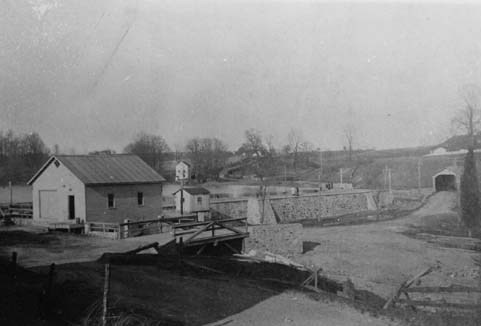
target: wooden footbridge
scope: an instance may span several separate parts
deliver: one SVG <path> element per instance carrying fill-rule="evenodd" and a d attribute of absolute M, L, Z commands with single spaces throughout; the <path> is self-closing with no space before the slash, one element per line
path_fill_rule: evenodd
<path fill-rule="evenodd" d="M 184 223 L 172 226 L 173 235 L 180 251 L 199 254 L 205 251 L 220 253 L 225 252 L 225 248 L 228 252 L 239 253 L 243 251 L 244 243 L 244 239 L 249 236 L 248 229 L 247 218 L 237 218 L 231 219 L 214 220 L 203 222 Z"/>

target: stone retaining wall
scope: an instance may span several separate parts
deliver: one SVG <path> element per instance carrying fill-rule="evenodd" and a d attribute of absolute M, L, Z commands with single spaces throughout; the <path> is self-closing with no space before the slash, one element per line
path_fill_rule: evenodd
<path fill-rule="evenodd" d="M 263 225 L 250 226 L 249 230 L 250 236 L 245 241 L 245 251 L 248 252 L 252 250 L 263 252 L 269 252 L 287 257 L 291 257 L 302 252 L 303 248 L 302 239 L 302 225 L 297 223 L 293 224 Z"/>
<path fill-rule="evenodd" d="M 261 200 L 254 198 L 239 200 L 232 200 L 211 202 L 212 209 L 232 218 L 240 218 L 247 217 L 249 224 L 268 224 L 287 223 L 309 219 L 319 219 L 370 210 L 377 210 L 376 203 L 371 192 L 367 191 L 363 192 L 338 193 L 334 194 L 319 194 L 270 198 L 265 200 L 264 206 Z M 261 213 L 263 207 L 264 208 L 264 218 Z"/>
<path fill-rule="evenodd" d="M 231 217 L 232 218 L 242 218 L 247 217 L 247 207 L 248 199 L 242 200 L 236 200 L 220 201 L 210 202 L 210 208 L 223 214 Z"/>
<path fill-rule="evenodd" d="M 312 219 L 319 219 L 364 211 L 372 209 L 373 200 L 368 200 L 368 196 L 372 197 L 372 193 L 351 193 L 347 194 L 302 196 L 276 199 L 271 199 L 272 207 L 279 217 L 282 223 Z"/>

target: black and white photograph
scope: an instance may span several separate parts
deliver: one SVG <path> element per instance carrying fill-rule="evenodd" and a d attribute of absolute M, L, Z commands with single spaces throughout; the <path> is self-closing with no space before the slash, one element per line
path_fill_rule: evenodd
<path fill-rule="evenodd" d="M 427 0 L 0 0 L 0 326 L 481 326 L 481 1 Z"/>

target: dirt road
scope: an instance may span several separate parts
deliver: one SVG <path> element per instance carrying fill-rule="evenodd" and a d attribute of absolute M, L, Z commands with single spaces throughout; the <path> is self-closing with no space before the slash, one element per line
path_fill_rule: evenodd
<path fill-rule="evenodd" d="M 367 313 L 362 313 L 348 305 L 337 302 L 318 302 L 311 299 L 300 293 L 289 291 L 263 301 L 256 305 L 238 314 L 230 316 L 222 320 L 208 325 L 213 326 L 223 325 L 236 326 L 250 325 L 255 326 L 276 326 L 287 325 L 291 326 L 295 325 L 310 326 L 376 326 L 403 325 L 399 322 L 385 317 L 374 317 Z"/>
<path fill-rule="evenodd" d="M 389 297 L 397 286 L 410 277 L 430 266 L 438 266 L 441 268 L 423 279 L 423 286 L 441 286 L 460 285 L 476 288 L 479 277 L 479 270 L 474 263 L 472 258 L 476 256 L 475 252 L 461 249 L 447 248 L 409 237 L 401 233 L 416 225 L 422 225 L 427 218 L 435 219 L 442 214 L 447 215 L 452 219 L 457 219 L 457 215 L 452 211 L 456 203 L 456 193 L 440 192 L 431 197 L 424 207 L 408 216 L 396 220 L 355 226 L 345 226 L 325 228 L 304 228 L 304 241 L 319 242 L 320 245 L 298 258 L 302 263 L 321 266 L 326 274 L 336 279 L 344 280 L 350 277 L 357 287 L 371 291 L 385 298 Z M 455 299 L 459 302 L 474 302 L 477 297 L 473 294 L 464 294 L 461 298 Z"/>

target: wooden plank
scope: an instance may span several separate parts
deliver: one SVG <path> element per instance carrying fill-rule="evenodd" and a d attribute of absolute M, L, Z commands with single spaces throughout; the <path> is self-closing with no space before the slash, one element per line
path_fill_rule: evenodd
<path fill-rule="evenodd" d="M 236 249 L 232 247 L 229 243 L 225 242 L 222 243 L 222 244 L 232 251 L 232 252 L 236 254 L 240 254 L 240 252 Z"/>
<path fill-rule="evenodd" d="M 476 304 L 454 303 L 453 303 L 442 301 L 436 300 L 438 301 L 424 300 L 426 301 L 420 300 L 410 300 L 410 301 L 403 299 L 401 299 L 397 302 L 404 304 L 411 304 L 417 306 L 435 307 L 444 308 L 450 308 L 461 309 L 474 310 L 479 308 L 480 307 Z"/>
<path fill-rule="evenodd" d="M 383 309 L 387 309 L 395 303 L 399 298 L 402 292 L 404 291 L 415 282 L 422 277 L 428 274 L 434 270 L 434 267 L 430 267 L 408 280 L 403 282 L 397 289 L 393 295 L 387 301 L 383 307 Z"/>
<path fill-rule="evenodd" d="M 213 222 L 211 222 L 209 223 L 195 232 L 188 238 L 183 242 L 186 244 L 193 240 L 195 237 L 204 232 L 209 228 L 209 226 L 213 225 Z"/>
<path fill-rule="evenodd" d="M 199 229 L 195 228 L 193 228 L 191 229 L 179 231 L 176 231 L 175 234 L 177 236 L 188 234 L 194 233 Z M 223 229 L 224 229 L 223 227 L 216 225 L 214 225 L 216 230 Z M 208 231 L 210 230 L 206 230 L 206 232 Z"/>
<path fill-rule="evenodd" d="M 413 293 L 458 293 L 456 292 L 465 293 L 472 293 L 481 292 L 481 289 L 477 288 L 458 285 L 449 285 L 451 286 L 443 287 L 411 287 L 407 289 L 406 288 L 406 292 Z"/>
<path fill-rule="evenodd" d="M 204 249 L 205 249 L 207 245 L 206 244 L 202 246 L 201 247 L 196 253 L 196 255 L 200 255 Z"/>
<path fill-rule="evenodd" d="M 183 260 L 182 263 L 186 264 L 186 265 L 200 269 L 202 269 L 211 272 L 219 274 L 224 274 L 224 272 L 208 267 L 185 260 Z"/>
<path fill-rule="evenodd" d="M 217 236 L 213 238 L 212 237 L 196 239 L 189 242 L 190 243 L 185 243 L 185 246 L 195 246 L 204 244 L 231 240 L 237 239 L 241 239 L 245 238 L 249 236 L 249 233 L 245 233 L 243 234 L 227 235 L 221 236 Z"/>
<path fill-rule="evenodd" d="M 125 254 L 135 254 L 144 250 L 146 250 L 152 248 L 158 248 L 159 244 L 158 242 L 155 242 L 153 243 L 139 247 L 139 248 L 125 252 Z"/>
<path fill-rule="evenodd" d="M 221 222 L 219 223 L 231 222 L 247 220 L 247 218 L 235 218 L 233 219 L 215 220 L 203 222 L 185 223 L 180 224 L 172 226 L 172 228 L 185 228 L 189 227 L 205 225 L 209 224 L 213 222 Z"/>
<path fill-rule="evenodd" d="M 108 263 L 106 264 L 105 265 L 104 279 L 103 296 L 103 301 L 102 308 L 103 306 L 102 315 L 102 326 L 106 326 L 107 324 L 108 304 L 108 299 L 110 287 L 110 264 Z"/>
<path fill-rule="evenodd" d="M 239 233 L 244 233 L 244 232 L 239 230 L 232 227 L 230 227 L 224 224 L 225 223 L 221 223 L 217 221 L 215 223 L 218 225 L 222 226 L 222 227 L 231 231 L 235 233 L 241 234 Z"/>

